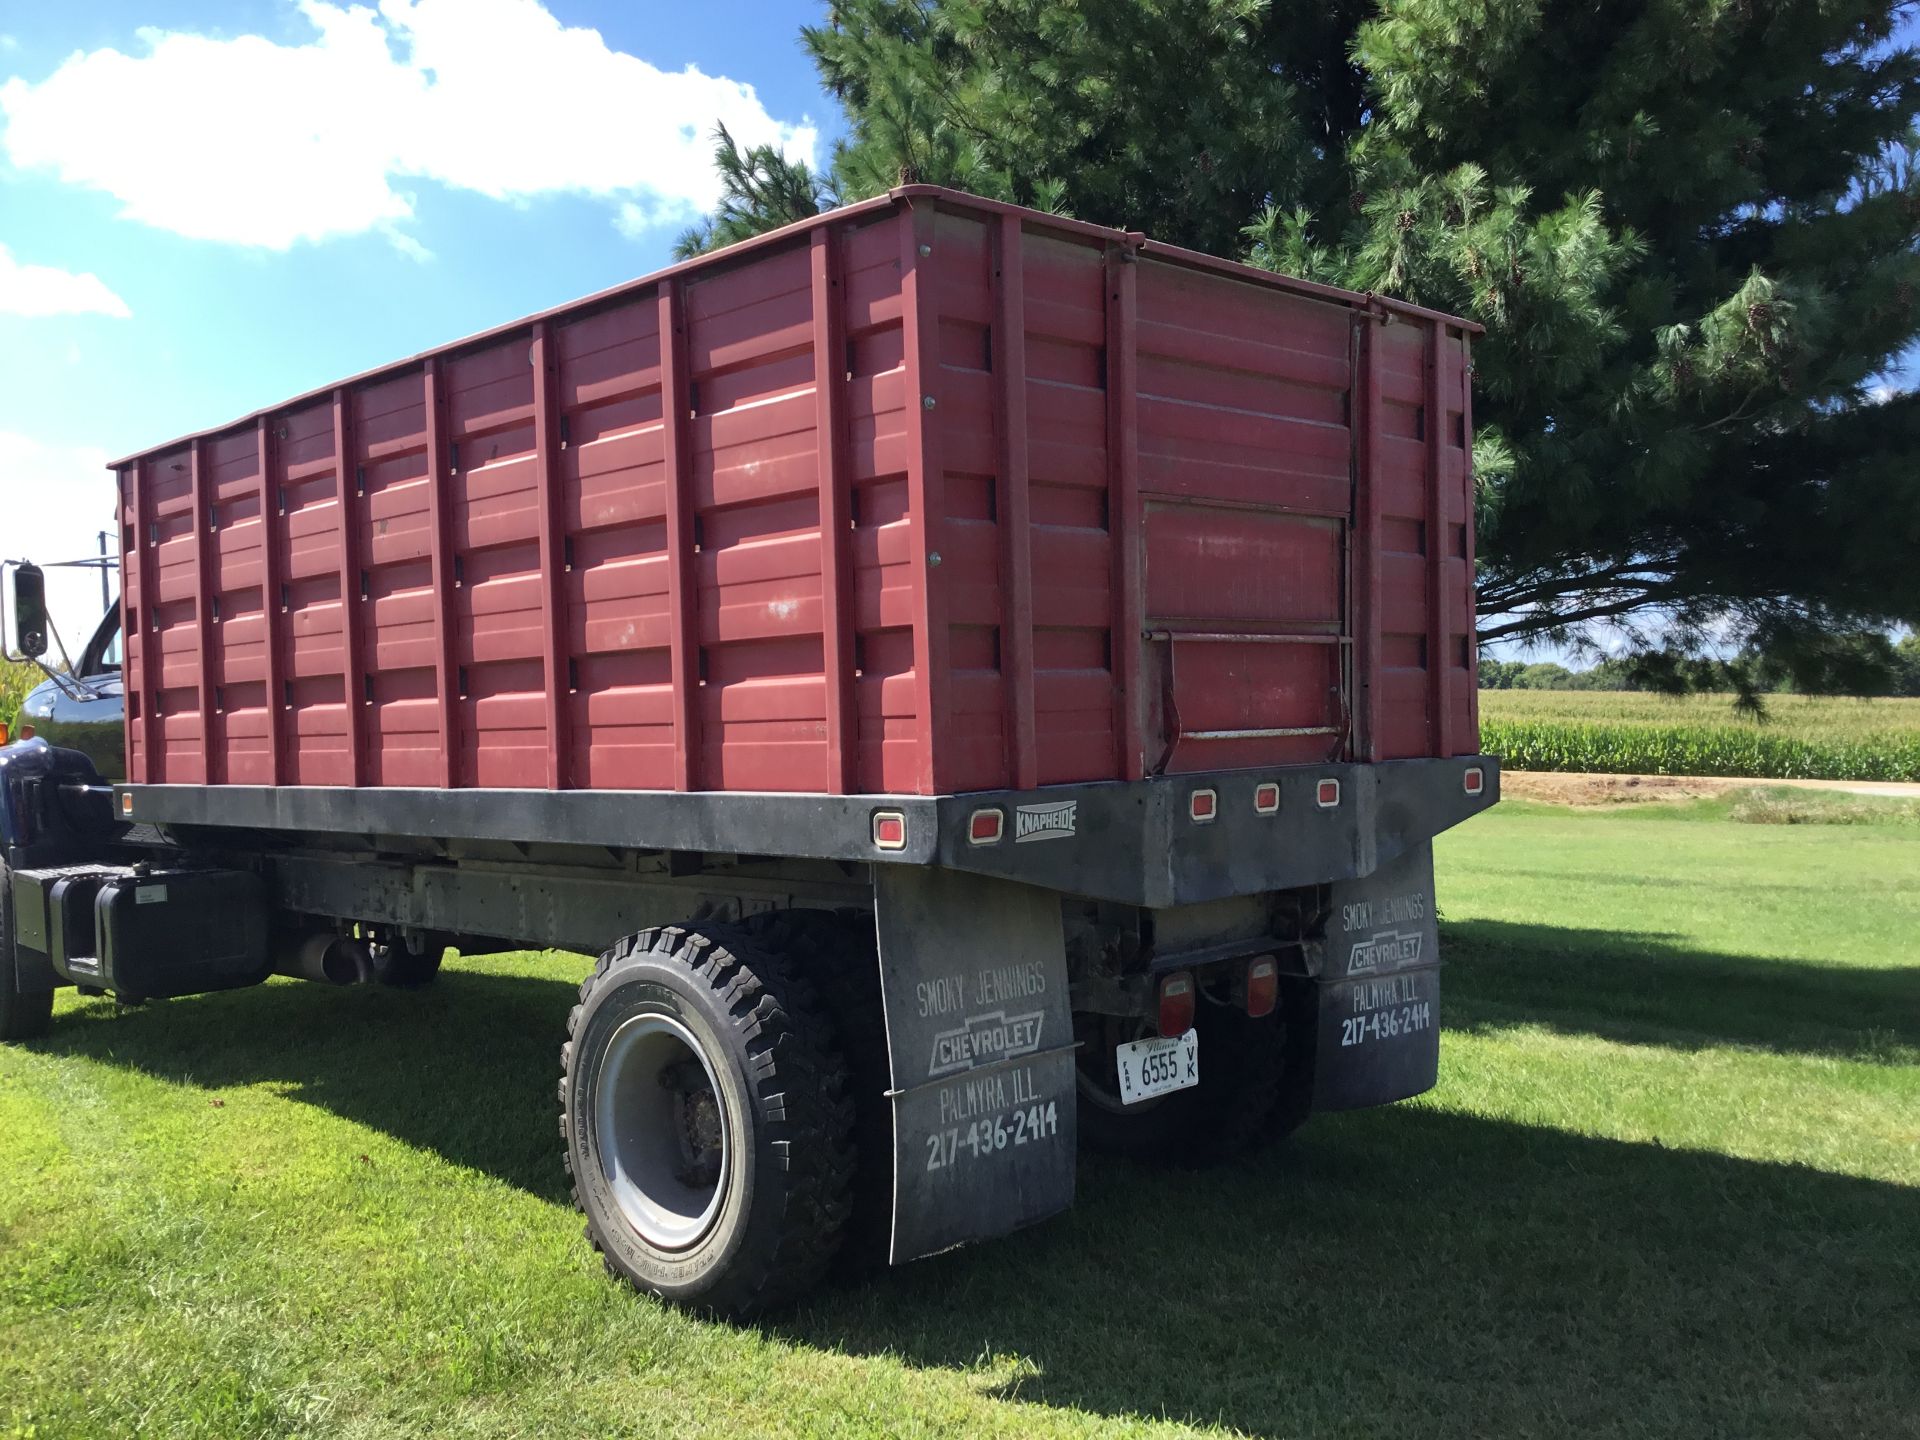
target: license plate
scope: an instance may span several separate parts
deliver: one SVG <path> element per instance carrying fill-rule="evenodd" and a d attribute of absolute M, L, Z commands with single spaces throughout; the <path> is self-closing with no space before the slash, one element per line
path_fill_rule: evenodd
<path fill-rule="evenodd" d="M 1198 1032 L 1191 1028 L 1176 1038 L 1157 1037 L 1123 1044 L 1116 1047 L 1116 1060 L 1122 1103 L 1131 1104 L 1163 1094 L 1198 1085 Z"/>

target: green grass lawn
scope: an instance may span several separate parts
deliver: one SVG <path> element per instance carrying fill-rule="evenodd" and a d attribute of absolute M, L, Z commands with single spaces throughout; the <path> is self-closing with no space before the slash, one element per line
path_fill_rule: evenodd
<path fill-rule="evenodd" d="M 562 1190 L 553 1102 L 557 1039 L 584 961 L 552 954 L 457 962 L 431 992 L 329 991 L 293 982 L 125 1012 L 66 994 L 51 1039 L 0 1054 L 0 1436 L 656 1435 L 1527 1434 L 1916 1435 L 1920 1423 L 1920 824 L 1736 824 L 1727 804 L 1591 814 L 1513 803 L 1442 840 L 1439 881 L 1450 957 L 1442 1086 L 1423 1102 L 1313 1122 L 1295 1145 L 1203 1178 L 1088 1161 L 1077 1210 L 1026 1235 L 908 1267 L 757 1329 L 701 1323 L 631 1295 L 594 1265 Z"/>

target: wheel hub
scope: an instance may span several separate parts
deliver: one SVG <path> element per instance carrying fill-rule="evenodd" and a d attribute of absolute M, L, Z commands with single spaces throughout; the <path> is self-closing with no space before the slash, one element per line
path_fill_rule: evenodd
<path fill-rule="evenodd" d="M 730 1182 L 730 1128 L 712 1063 L 691 1031 L 672 1016 L 645 1013 L 623 1021 L 609 1041 L 595 1084 L 594 1102 L 602 1171 L 621 1215 L 643 1240 L 661 1250 L 684 1250 L 699 1242 L 714 1225 Z"/>
<path fill-rule="evenodd" d="M 676 1127 L 681 1148 L 680 1163 L 675 1175 L 689 1188 L 716 1185 L 721 1171 L 724 1124 L 719 1102 L 703 1067 L 684 1061 L 662 1070 L 659 1083 L 674 1095 Z"/>

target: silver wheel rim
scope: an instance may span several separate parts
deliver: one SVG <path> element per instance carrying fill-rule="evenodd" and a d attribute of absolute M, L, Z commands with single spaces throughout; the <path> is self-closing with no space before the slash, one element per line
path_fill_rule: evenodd
<path fill-rule="evenodd" d="M 615 1203 L 627 1223 L 649 1244 L 662 1250 L 684 1250 L 698 1243 L 712 1228 L 727 1192 L 731 1166 L 731 1128 L 713 1066 L 692 1033 L 677 1020 L 662 1014 L 643 1014 L 624 1021 L 609 1040 L 595 1084 L 594 1109 L 601 1169 Z"/>

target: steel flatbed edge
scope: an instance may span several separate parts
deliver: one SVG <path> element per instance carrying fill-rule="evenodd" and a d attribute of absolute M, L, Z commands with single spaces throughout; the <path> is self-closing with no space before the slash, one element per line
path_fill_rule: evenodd
<path fill-rule="evenodd" d="M 148 785 L 116 785 L 115 811 L 121 820 L 196 831 L 267 832 L 293 837 L 358 837 L 360 849 L 379 849 L 381 837 L 756 855 L 931 866 L 1015 880 L 1086 897 L 1155 908 L 1365 876 L 1404 851 L 1495 803 L 1499 789 L 1498 759 L 1488 755 L 1206 774 L 941 796 L 699 792 Z M 1070 808 L 1070 826 L 1018 838 L 1020 810 Z M 971 819 L 984 809 L 1002 812 L 1003 837 L 985 845 L 972 839 Z M 901 816 L 905 835 L 897 850 L 875 844 L 875 819 Z M 1194 821 L 1190 797 L 1205 789 L 1218 797 L 1213 820 Z M 1280 786 L 1279 809 L 1261 814 L 1253 793 L 1266 783 Z M 1322 805 L 1317 788 L 1327 779 L 1338 783 L 1336 804 Z"/>

